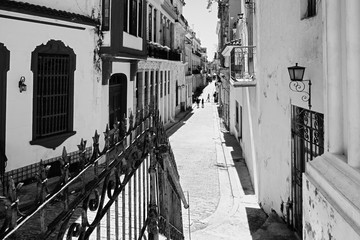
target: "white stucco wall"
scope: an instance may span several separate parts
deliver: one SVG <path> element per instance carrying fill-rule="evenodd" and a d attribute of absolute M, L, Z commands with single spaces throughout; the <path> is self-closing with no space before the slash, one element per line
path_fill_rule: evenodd
<path fill-rule="evenodd" d="M 84 30 L 79 30 L 67 28 L 14 20 L 2 18 L 0 24 L 1 40 L 10 52 L 10 69 L 7 74 L 7 85 L 6 140 L 6 153 L 8 160 L 6 171 L 7 171 L 47 159 L 60 156 L 64 145 L 69 153 L 78 150 L 77 145 L 81 139 L 88 140 L 88 146 L 90 146 L 92 137 L 96 129 L 103 130 L 106 124 L 100 114 L 102 108 L 106 107 L 104 103 L 101 99 L 105 88 L 101 83 L 101 74 L 95 71 L 93 61 L 96 39 L 93 28 L 87 28 Z M 73 128 L 77 133 L 54 150 L 45 148 L 37 145 L 29 145 L 32 138 L 33 91 L 33 72 L 30 70 L 31 66 L 31 54 L 38 45 L 45 44 L 51 39 L 60 40 L 67 46 L 71 47 L 76 55 L 76 69 L 74 73 L 74 123 Z M 22 75 L 26 78 L 27 91 L 19 93 L 18 82 Z"/>
<path fill-rule="evenodd" d="M 319 5 L 317 15 L 313 18 L 301 20 L 299 1 L 275 0 L 269 1 L 257 1 L 255 18 L 256 32 L 257 39 L 254 39 L 256 47 L 256 68 L 255 72 L 258 83 L 255 90 L 251 90 L 249 98 L 253 109 L 249 112 L 253 113 L 252 121 L 256 151 L 259 184 L 258 188 L 259 200 L 262 206 L 268 213 L 273 209 L 280 215 L 282 215 L 280 208 L 282 201 L 286 202 L 291 193 L 291 104 L 308 109 L 308 103 L 301 101 L 301 94 L 292 92 L 289 88 L 289 76 L 287 67 L 295 65 L 296 61 L 300 65 L 306 67 L 305 79 L 309 78 L 313 81 L 312 92 L 312 110 L 323 113 L 324 83 L 322 73 L 322 9 Z M 250 154 L 251 149 L 244 146 L 245 155 Z M 251 139 L 244 139 L 248 143 Z M 278 10 L 281 5 L 281 11 Z"/>
<path fill-rule="evenodd" d="M 314 179 L 309 179 L 307 175 L 303 175 L 303 185 L 304 189 L 303 202 L 304 209 L 303 224 L 303 232 L 304 240 L 315 240 L 320 239 L 322 240 L 343 239 L 360 240 L 360 233 L 358 223 L 351 222 L 349 219 L 344 218 L 344 213 L 337 211 L 334 207 L 334 202 L 329 202 L 329 197 L 323 195 L 321 190 L 319 190 L 318 186 L 313 185 Z"/>

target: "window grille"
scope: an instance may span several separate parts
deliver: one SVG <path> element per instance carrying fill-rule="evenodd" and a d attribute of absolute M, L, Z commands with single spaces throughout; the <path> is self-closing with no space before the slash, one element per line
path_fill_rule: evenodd
<path fill-rule="evenodd" d="M 324 153 L 324 115 L 320 113 L 315 112 L 295 106 L 292 106 L 292 124 L 291 128 L 292 134 L 292 186 L 293 212 L 293 227 L 301 237 L 302 233 L 302 204 L 303 200 L 302 191 L 302 176 L 305 171 L 306 162 L 313 160 L 315 157 Z"/>
<path fill-rule="evenodd" d="M 35 139 L 64 133 L 70 131 L 69 127 L 70 101 L 71 96 L 70 93 L 70 56 L 61 54 L 50 54 L 38 53 L 38 59 L 37 86 L 35 90 L 36 105 L 35 120 L 36 122 Z"/>

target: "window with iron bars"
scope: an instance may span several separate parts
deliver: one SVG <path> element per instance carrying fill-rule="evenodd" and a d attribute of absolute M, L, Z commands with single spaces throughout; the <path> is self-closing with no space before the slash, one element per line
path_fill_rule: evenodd
<path fill-rule="evenodd" d="M 32 55 L 32 70 L 34 74 L 33 107 L 33 140 L 29 143 L 41 145 L 50 148 L 54 148 L 60 144 L 67 138 L 73 134 L 73 108 L 74 86 L 75 55 L 72 49 L 66 46 L 60 41 L 51 40 L 45 45 L 41 45 L 35 49 Z M 60 139 L 61 134 L 63 139 Z"/>
<path fill-rule="evenodd" d="M 39 54 L 38 59 L 38 69 L 36 93 L 35 95 L 36 99 L 37 110 L 35 113 L 36 125 L 35 138 L 39 138 L 53 135 L 69 131 L 69 120 L 70 88 L 70 66 L 69 68 L 70 59 L 68 55 L 50 54 Z"/>

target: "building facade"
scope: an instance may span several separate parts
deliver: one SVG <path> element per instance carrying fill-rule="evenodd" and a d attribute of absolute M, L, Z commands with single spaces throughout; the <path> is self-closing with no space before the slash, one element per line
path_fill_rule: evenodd
<path fill-rule="evenodd" d="M 90 140 L 94 130 L 104 128 L 107 122 L 99 113 L 107 105 L 107 101 L 103 101 L 106 90 L 102 84 L 97 52 L 99 36 L 99 14 L 101 13 L 100 2 L 96 1 L 82 1 L 75 10 L 70 2 L 62 1 L 53 2 L 43 1 L 0 1 L 0 8 L 1 13 L 0 22 L 0 28 L 2 32 L 0 43 L 1 48 L 0 101 L 0 143 L 1 155 L 0 159 L 2 180 L 6 181 L 10 174 L 16 182 L 24 180 L 34 175 L 37 171 L 40 160 L 49 163 L 55 161 L 55 157 L 60 156 L 64 146 L 76 162 L 77 145 L 82 138 Z M 88 122 L 89 118 L 96 119 Z"/>
<path fill-rule="evenodd" d="M 238 22 L 233 25 L 233 40 L 225 43 L 221 50 L 223 61 L 223 89 L 229 85 L 231 97 L 227 98 L 225 92 L 221 94 L 222 105 L 229 105 L 229 114 L 224 120 L 229 123 L 229 131 L 236 136 L 242 148 L 255 188 L 261 206 L 267 212 L 275 211 L 304 239 L 359 239 L 359 198 L 357 197 L 359 186 L 359 167 L 357 153 L 355 149 L 358 139 L 357 110 L 352 108 L 359 90 L 355 77 L 358 71 L 356 65 L 359 61 L 359 35 L 355 23 L 358 19 L 359 4 L 354 0 L 341 5 L 339 1 L 326 2 L 322 1 L 301 0 L 296 2 L 280 1 L 243 1 L 238 9 Z M 287 68 L 297 64 L 306 68 L 303 82 L 291 82 Z M 228 14 L 226 7 L 234 8 L 227 1 L 224 5 L 219 5 L 220 19 L 226 19 L 221 13 Z M 222 26 L 231 26 L 232 23 L 223 23 L 219 22 L 218 33 L 223 33 Z M 281 8 L 281 12 L 275 10 Z M 226 74 L 230 75 L 227 80 Z"/>

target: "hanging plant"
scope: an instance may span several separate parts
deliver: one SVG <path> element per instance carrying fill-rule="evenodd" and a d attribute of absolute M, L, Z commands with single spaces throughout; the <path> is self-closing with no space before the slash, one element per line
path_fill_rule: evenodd
<path fill-rule="evenodd" d="M 101 72 L 101 60 L 100 49 L 103 43 L 103 40 L 104 36 L 100 25 L 97 25 L 94 31 L 97 36 L 96 46 L 94 50 L 94 55 L 93 59 L 94 67 L 97 72 Z"/>

